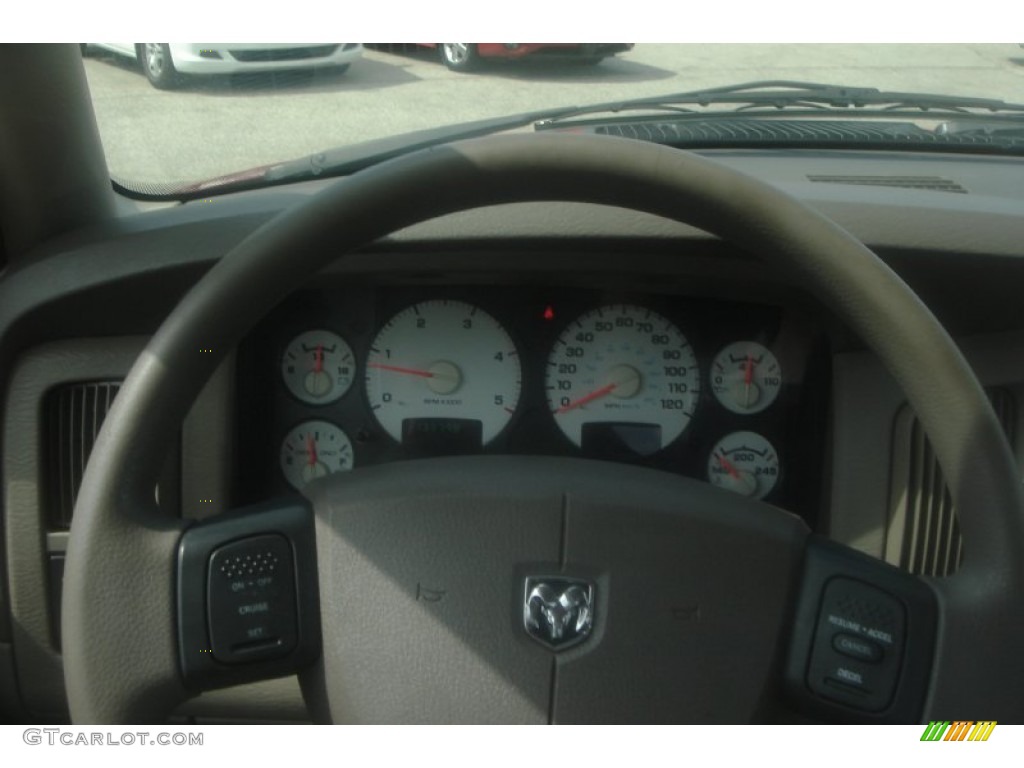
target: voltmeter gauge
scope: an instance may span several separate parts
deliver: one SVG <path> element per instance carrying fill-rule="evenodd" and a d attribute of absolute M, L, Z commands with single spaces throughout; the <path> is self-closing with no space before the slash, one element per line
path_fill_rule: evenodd
<path fill-rule="evenodd" d="M 280 448 L 280 466 L 285 478 L 298 491 L 311 481 L 327 475 L 353 469 L 353 451 L 351 442 L 345 432 L 332 423 L 321 420 L 311 420 L 299 424 L 286 435 Z"/>
<path fill-rule="evenodd" d="M 769 441 L 758 433 L 747 431 L 738 431 L 725 436 L 713 447 L 708 463 L 708 479 L 713 485 L 754 498 L 764 498 L 776 487 L 780 473 L 780 464 L 777 453 Z"/>
<path fill-rule="evenodd" d="M 303 402 L 315 405 L 330 403 L 340 398 L 351 387 L 355 372 L 355 360 L 350 346 L 337 334 L 324 330 L 311 330 L 303 333 L 292 340 L 285 349 L 281 363 L 283 380 L 290 393 Z"/>
<path fill-rule="evenodd" d="M 712 390 L 720 403 L 731 412 L 741 414 L 752 414 L 765 410 L 774 402 L 780 391 L 782 383 L 782 371 L 776 358 L 765 346 L 753 341 L 738 341 L 727 346 L 718 353 L 713 361 L 710 372 Z"/>

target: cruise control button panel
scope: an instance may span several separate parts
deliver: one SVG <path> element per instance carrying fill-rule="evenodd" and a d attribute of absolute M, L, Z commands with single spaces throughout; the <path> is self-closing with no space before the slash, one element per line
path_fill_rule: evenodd
<path fill-rule="evenodd" d="M 869 712 L 884 710 L 889 705 L 899 676 L 904 641 L 905 613 L 902 605 L 890 595 L 877 588 L 851 578 L 836 577 L 829 581 L 824 592 L 808 673 L 808 685 L 814 693 Z"/>
<path fill-rule="evenodd" d="M 289 541 L 279 535 L 261 535 L 247 538 L 217 549 L 210 558 L 207 601 L 212 653 L 217 660 L 227 664 L 286 656 L 294 648 L 297 638 L 295 585 Z"/>
<path fill-rule="evenodd" d="M 938 614 L 936 594 L 927 583 L 906 572 L 864 554 L 813 535 L 809 538 L 784 673 L 785 688 L 791 703 L 804 715 L 833 722 L 900 723 L 919 721 L 931 675 Z"/>
<path fill-rule="evenodd" d="M 199 522 L 185 531 L 179 544 L 177 586 L 179 663 L 183 679 L 190 690 L 197 691 L 292 674 L 314 662 L 320 655 L 319 597 L 313 512 L 303 498 L 291 498 L 245 508 Z"/>

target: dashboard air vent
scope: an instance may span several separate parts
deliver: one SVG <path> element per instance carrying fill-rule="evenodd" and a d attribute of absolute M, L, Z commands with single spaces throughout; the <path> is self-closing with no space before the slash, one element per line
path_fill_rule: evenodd
<path fill-rule="evenodd" d="M 941 577 L 956 572 L 963 556 L 962 543 L 957 516 L 947 487 L 929 441 L 916 415 L 908 405 L 897 416 L 894 431 L 892 473 L 888 525 L 885 546 L 885 560 L 915 574 Z M 988 392 L 997 416 L 1011 443 L 1015 441 L 1016 405 L 1012 392 L 1005 389 L 993 389 Z"/>
<path fill-rule="evenodd" d="M 86 464 L 101 426 L 121 385 L 121 381 L 100 381 L 65 385 L 55 388 L 48 393 L 44 405 L 47 436 L 45 461 L 48 473 L 46 509 L 50 528 L 56 530 L 68 529 Z"/>
<path fill-rule="evenodd" d="M 895 187 L 944 192 L 967 194 L 967 190 L 956 182 L 939 177 L 929 176 L 891 176 L 807 175 L 808 180 L 817 183 L 851 184 L 858 185 Z"/>
<path fill-rule="evenodd" d="M 929 151 L 1012 152 L 1024 147 L 1024 136 L 973 130 L 941 132 L 921 127 L 909 121 L 842 119 L 805 119 L 745 118 L 738 115 L 702 118 L 693 116 L 672 120 L 658 118 L 632 121 L 542 122 L 535 125 L 536 130 L 586 131 L 649 141 L 690 149 L 713 148 L 763 148 L 768 146 L 789 148 L 870 149 L 880 148 Z"/>

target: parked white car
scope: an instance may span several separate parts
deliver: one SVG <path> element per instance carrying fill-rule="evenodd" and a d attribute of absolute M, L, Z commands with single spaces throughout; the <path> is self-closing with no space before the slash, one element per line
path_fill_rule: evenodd
<path fill-rule="evenodd" d="M 331 68 L 337 71 L 343 71 L 362 54 L 362 43 L 295 44 L 291 43 L 245 44 L 215 43 L 83 43 L 83 53 L 90 47 L 97 47 L 137 59 L 151 84 L 160 89 L 171 89 L 179 83 L 181 74 L 229 74 L 278 70 L 313 68 Z"/>

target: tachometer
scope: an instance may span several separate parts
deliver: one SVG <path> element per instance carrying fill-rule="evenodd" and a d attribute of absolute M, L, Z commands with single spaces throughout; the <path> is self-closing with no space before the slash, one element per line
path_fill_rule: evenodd
<path fill-rule="evenodd" d="M 503 430 L 517 407 L 521 385 L 520 361 L 513 341 L 503 327 L 488 313 L 462 301 L 434 300 L 412 305 L 387 322 L 373 341 L 366 365 L 366 386 L 369 403 L 378 422 L 393 438 L 406 444 L 436 445 L 441 453 L 444 446 L 457 446 L 459 453 L 487 444 Z"/>
<path fill-rule="evenodd" d="M 557 424 L 571 441 L 584 449 L 611 439 L 629 442 L 638 453 L 650 453 L 665 447 L 681 435 L 693 417 L 699 391 L 699 371 L 693 349 L 679 329 L 664 317 L 649 309 L 633 305 L 612 305 L 592 310 L 571 323 L 557 340 L 549 356 L 546 383 L 549 405 Z"/>

